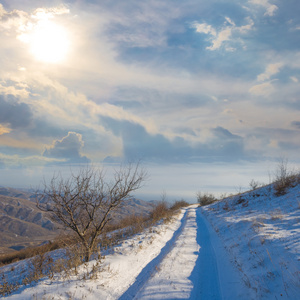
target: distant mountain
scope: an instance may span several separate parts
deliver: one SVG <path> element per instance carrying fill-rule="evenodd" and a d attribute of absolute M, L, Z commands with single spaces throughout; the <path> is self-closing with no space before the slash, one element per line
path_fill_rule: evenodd
<path fill-rule="evenodd" d="M 0 253 L 6 253 L 25 248 L 29 246 L 36 246 L 46 241 L 54 239 L 59 234 L 58 225 L 53 222 L 49 213 L 41 212 L 36 206 L 34 193 L 24 190 L 0 187 Z M 120 219 L 130 214 L 145 215 L 149 213 L 153 207 L 152 203 L 137 199 L 132 198 L 127 204 L 116 211 L 114 219 Z"/>
<path fill-rule="evenodd" d="M 30 200 L 35 200 L 35 196 L 33 192 L 30 192 L 30 190 L 20 189 L 10 188 L 4 187 L 0 187 L 0 195 L 5 196 L 17 198 L 20 198 Z"/>
<path fill-rule="evenodd" d="M 26 199 L 1 195 L 0 193 L 0 253 L 21 249 L 25 247 L 36 245 L 46 240 L 53 239 L 57 234 L 56 226 L 50 219 L 50 215 L 41 211 L 36 207 L 34 202 Z M 26 194 L 25 196 L 30 196 Z"/>

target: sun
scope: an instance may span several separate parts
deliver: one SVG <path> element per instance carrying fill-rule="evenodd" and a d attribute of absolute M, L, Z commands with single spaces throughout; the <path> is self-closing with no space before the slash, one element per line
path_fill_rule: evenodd
<path fill-rule="evenodd" d="M 63 62 L 66 58 L 70 50 L 70 40 L 68 31 L 62 26 L 48 19 L 44 19 L 46 20 L 41 20 L 33 27 L 31 31 L 19 38 L 28 44 L 31 53 L 35 59 L 47 63 L 59 63 Z"/>

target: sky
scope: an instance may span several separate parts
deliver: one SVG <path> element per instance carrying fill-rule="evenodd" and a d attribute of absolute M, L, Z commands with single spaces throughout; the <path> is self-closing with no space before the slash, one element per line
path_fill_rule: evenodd
<path fill-rule="evenodd" d="M 105 1 L 85 0 L 54 1 L 44 0 L 0 0 L 0 186 L 26 186 L 36 183 L 37 179 L 60 168 L 90 164 L 116 164 L 122 161 L 143 161 L 149 168 L 152 179 L 148 184 L 147 193 L 159 193 L 163 190 L 179 197 L 197 192 L 191 189 L 229 190 L 229 186 L 245 185 L 249 178 L 264 176 L 265 181 L 270 171 L 270 165 L 280 157 L 285 157 L 295 165 L 299 166 L 300 128 L 300 2 L 296 0 L 185 0 L 146 1 L 126 0 Z"/>

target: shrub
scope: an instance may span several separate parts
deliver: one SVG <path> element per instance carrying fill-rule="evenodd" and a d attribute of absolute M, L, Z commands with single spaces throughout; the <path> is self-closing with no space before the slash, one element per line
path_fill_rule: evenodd
<path fill-rule="evenodd" d="M 203 193 L 199 192 L 197 194 L 197 200 L 200 206 L 203 206 L 208 205 L 217 201 L 218 200 L 214 195 L 210 193 L 206 193 L 202 194 Z"/>
<path fill-rule="evenodd" d="M 185 200 L 181 199 L 183 200 L 174 201 L 176 202 L 170 207 L 170 210 L 176 210 L 183 207 L 189 206 L 189 202 L 188 204 Z"/>
<path fill-rule="evenodd" d="M 275 193 L 276 196 L 280 196 L 286 194 L 288 188 L 296 186 L 299 182 L 299 177 L 300 179 L 299 173 L 293 172 L 288 170 L 288 168 L 287 163 L 288 163 L 287 159 L 282 158 L 278 164 L 277 168 L 275 172 L 275 180 L 273 186 Z"/>
<path fill-rule="evenodd" d="M 261 186 L 263 185 L 257 181 L 256 182 L 253 178 L 249 184 L 251 188 L 253 191 L 260 187 Z"/>
<path fill-rule="evenodd" d="M 32 258 L 29 264 L 29 272 L 28 276 L 24 279 L 22 283 L 26 285 L 26 284 L 30 284 L 32 282 L 36 282 L 40 279 L 50 274 L 53 267 L 53 260 L 49 254 L 41 253 Z"/>
<path fill-rule="evenodd" d="M 161 201 L 157 203 L 153 209 L 150 214 L 150 219 L 151 219 L 153 223 L 159 220 L 168 216 L 169 212 L 169 210 L 166 202 L 165 201 Z"/>

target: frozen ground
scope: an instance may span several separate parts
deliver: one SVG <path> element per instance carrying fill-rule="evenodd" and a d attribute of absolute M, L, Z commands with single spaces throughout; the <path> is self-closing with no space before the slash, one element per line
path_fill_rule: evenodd
<path fill-rule="evenodd" d="M 272 190 L 267 187 L 249 193 L 236 196 L 203 208 L 193 205 L 182 210 L 171 222 L 146 229 L 144 232 L 124 241 L 114 248 L 114 252 L 107 255 L 97 279 L 88 280 L 78 279 L 96 262 L 92 261 L 79 270 L 79 275 L 64 280 L 58 275 L 51 280 L 45 279 L 32 286 L 22 287 L 6 299 L 151 299 L 299 299 L 300 291 L 300 204 L 300 187 L 293 188 L 286 196 L 275 197 Z M 23 262 L 1 268 L 8 278 L 21 273 L 21 269 L 26 267 L 26 262 Z"/>

